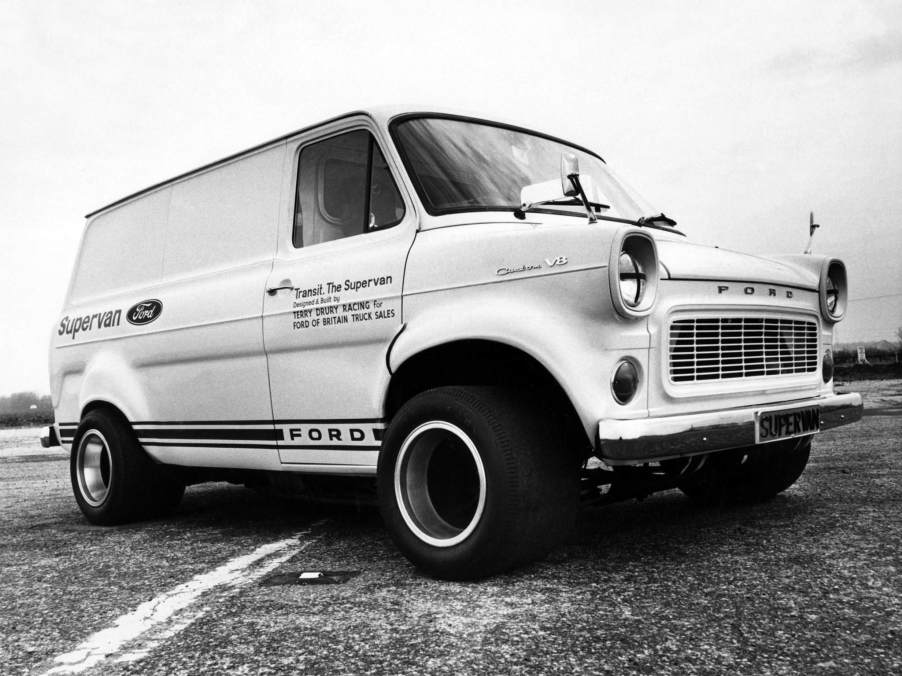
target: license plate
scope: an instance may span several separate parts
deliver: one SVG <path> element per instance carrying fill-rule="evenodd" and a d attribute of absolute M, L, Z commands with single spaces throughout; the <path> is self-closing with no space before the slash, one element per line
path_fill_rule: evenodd
<path fill-rule="evenodd" d="M 812 434 L 818 432 L 820 427 L 820 415 L 819 406 L 810 406 L 808 407 L 760 411 L 756 413 L 756 443 L 760 444 L 790 438 Z"/>

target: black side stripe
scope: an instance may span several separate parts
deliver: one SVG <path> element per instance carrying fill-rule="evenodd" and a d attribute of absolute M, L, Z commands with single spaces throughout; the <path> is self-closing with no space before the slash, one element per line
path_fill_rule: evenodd
<path fill-rule="evenodd" d="M 140 441 L 143 446 L 174 447 L 195 447 L 200 448 L 204 447 L 213 448 L 235 448 L 258 449 L 269 449 L 278 450 L 277 446 L 273 444 L 255 444 L 251 443 L 245 444 L 217 443 L 178 442 Z"/>
<path fill-rule="evenodd" d="M 386 420 L 382 418 L 366 418 L 362 419 L 349 418 L 345 419 L 277 419 L 271 422 L 275 424 L 319 424 L 323 425 L 334 424 L 385 424 Z"/>
<path fill-rule="evenodd" d="M 356 463 L 328 463 L 320 462 L 298 461 L 292 462 L 283 462 L 282 465 L 311 466 L 334 467 L 354 467 L 368 470 L 375 469 L 374 466 Z"/>
<path fill-rule="evenodd" d="M 318 419 L 215 421 L 145 421 L 132 423 L 133 427 L 157 426 L 161 429 L 136 429 L 136 433 L 140 441 L 146 445 L 163 446 L 201 446 L 218 447 L 273 448 L 273 445 L 253 444 L 222 444 L 174 443 L 166 444 L 158 440 L 251 441 L 285 441 L 284 430 L 271 427 L 259 429 L 200 429 L 172 429 L 170 427 L 226 425 L 230 426 L 249 425 L 279 425 L 294 424 L 315 425 L 344 424 L 383 425 L 387 420 L 380 418 L 350 419 Z M 58 423 L 60 441 L 71 442 L 76 434 L 78 423 Z M 378 450 L 380 446 L 302 446 L 291 444 L 289 448 L 308 448 L 344 450 L 362 449 L 367 450 Z M 371 427 L 375 441 L 382 441 L 385 430 L 379 427 Z"/>
<path fill-rule="evenodd" d="M 210 448 L 235 448 L 285 450 L 289 449 L 312 450 L 323 450 L 330 451 L 334 450 L 347 451 L 379 451 L 381 446 L 342 446 L 338 445 L 332 446 L 286 446 L 279 447 L 275 445 L 258 444 L 200 443 L 192 441 L 180 442 L 141 441 L 142 446 L 173 447 Z"/>
<path fill-rule="evenodd" d="M 132 426 L 173 426 L 216 425 L 244 425 L 319 424 L 323 425 L 334 424 L 385 424 L 387 419 L 379 418 L 347 418 L 345 419 L 303 419 L 249 420 L 203 420 L 181 421 L 132 421 Z"/>
<path fill-rule="evenodd" d="M 285 439 L 282 430 L 264 429 L 255 430 L 251 429 L 195 429 L 191 430 L 177 429 L 166 429 L 156 430 L 137 430 L 138 439 L 208 439 L 276 441 Z"/>
<path fill-rule="evenodd" d="M 160 426 L 180 426 L 203 425 L 273 425 L 273 419 L 267 420 L 202 420 L 180 421 L 134 421 L 130 424 L 134 426 L 145 426 L 149 425 Z"/>
<path fill-rule="evenodd" d="M 296 449 L 305 450 L 336 450 L 353 451 L 357 450 L 368 451 L 378 451 L 382 447 L 378 445 L 346 445 L 283 445 L 278 448 L 281 450 L 292 450 Z"/>

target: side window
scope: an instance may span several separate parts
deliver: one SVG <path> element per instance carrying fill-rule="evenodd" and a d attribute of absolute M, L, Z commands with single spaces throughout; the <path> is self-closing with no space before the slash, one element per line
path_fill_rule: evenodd
<path fill-rule="evenodd" d="M 339 135 L 304 147 L 299 157 L 295 213 L 292 239 L 295 247 L 307 246 L 393 226 L 401 221 L 405 212 L 404 205 L 384 158 L 371 134 L 363 129 Z"/>

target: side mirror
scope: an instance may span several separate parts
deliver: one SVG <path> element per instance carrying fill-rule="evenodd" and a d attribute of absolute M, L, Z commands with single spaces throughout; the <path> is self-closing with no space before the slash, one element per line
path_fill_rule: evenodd
<path fill-rule="evenodd" d="M 574 177 L 579 178 L 579 166 L 578 159 L 574 154 L 568 153 L 562 153 L 561 158 L 561 168 L 560 177 L 562 193 L 568 197 L 573 197 L 579 195 L 579 190 L 576 184 L 572 179 Z"/>

